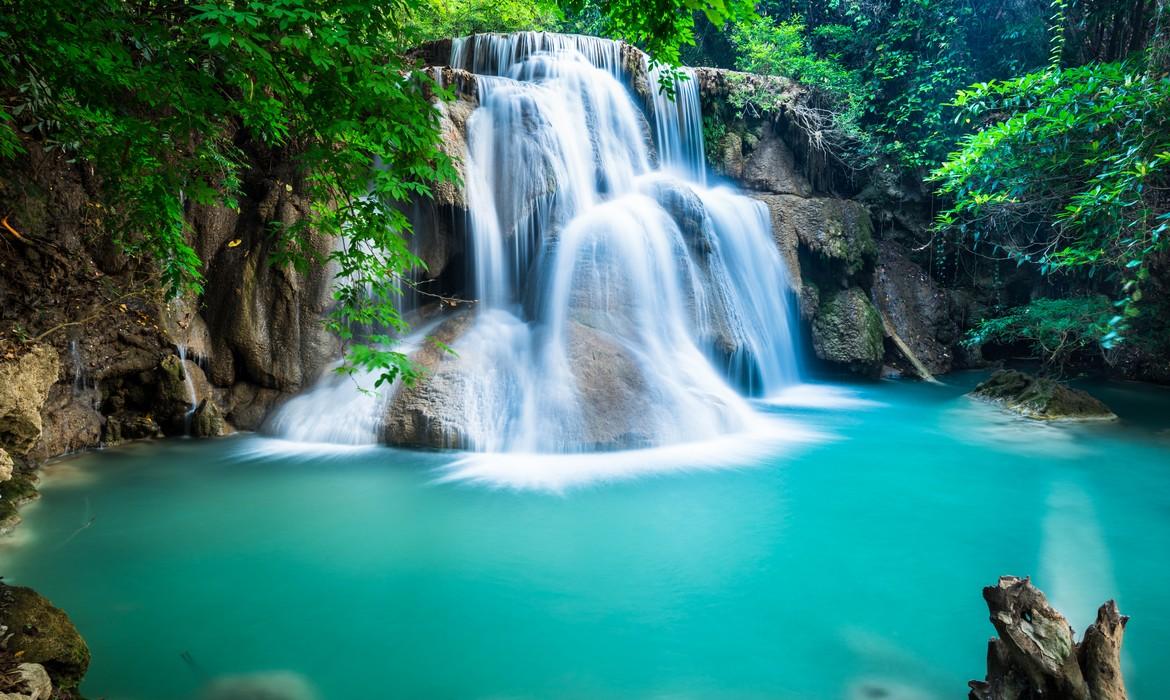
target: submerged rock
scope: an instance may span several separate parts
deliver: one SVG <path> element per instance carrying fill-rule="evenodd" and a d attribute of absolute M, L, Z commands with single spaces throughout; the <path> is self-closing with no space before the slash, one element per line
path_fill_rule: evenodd
<path fill-rule="evenodd" d="M 42 345 L 36 345 L 15 360 L 0 363 L 0 446 L 18 455 L 28 454 L 42 436 L 42 422 L 41 409 L 47 400 L 50 387 L 57 381 L 60 365 L 57 354 L 52 348 Z"/>
<path fill-rule="evenodd" d="M 862 289 L 855 287 L 839 291 L 821 303 L 812 325 L 813 348 L 818 358 L 857 373 L 877 378 L 881 370 L 884 353 L 884 333 L 881 318 Z"/>
<path fill-rule="evenodd" d="M 67 615 L 31 588 L 9 586 L 0 584 L 0 624 L 6 627 L 9 635 L 6 649 L 23 662 L 41 665 L 62 697 L 72 697 L 89 667 L 90 653 L 87 645 Z"/>
<path fill-rule="evenodd" d="M 212 681 L 200 695 L 200 700 L 316 700 L 320 697 L 310 683 L 302 675 L 289 671 L 274 671 L 221 677 Z"/>
<path fill-rule="evenodd" d="M 1055 380 L 1036 377 L 1014 370 L 999 370 L 969 393 L 971 397 L 993 403 L 1026 417 L 1039 420 L 1112 420 L 1118 418 L 1105 404 L 1084 391 L 1072 388 Z"/>

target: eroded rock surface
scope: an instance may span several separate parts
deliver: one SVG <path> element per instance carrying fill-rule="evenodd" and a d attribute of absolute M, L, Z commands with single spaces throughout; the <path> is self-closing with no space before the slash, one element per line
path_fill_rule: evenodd
<path fill-rule="evenodd" d="M 1034 376 L 1015 370 L 999 370 L 977 386 L 968 396 L 990 402 L 1029 418 L 1040 420 L 1113 420 L 1118 417 L 1103 403 L 1084 391 L 1070 387 L 1056 380 Z"/>
<path fill-rule="evenodd" d="M 35 446 L 42 433 L 41 409 L 48 398 L 50 388 L 57 381 L 60 365 L 57 354 L 52 348 L 46 345 L 35 345 L 17 357 L 0 363 L 0 446 L 15 454 L 21 455 L 26 454 Z"/>
<path fill-rule="evenodd" d="M 821 359 L 847 368 L 856 373 L 876 378 L 880 373 L 884 351 L 883 342 L 884 333 L 880 317 L 868 298 L 861 289 L 854 287 L 836 292 L 822 302 L 812 325 L 812 337 L 814 350 Z"/>
<path fill-rule="evenodd" d="M 55 687 L 68 698 L 77 690 L 89 666 L 90 656 L 88 646 L 66 614 L 41 595 L 29 588 L 0 585 L 0 622 L 10 635 L 5 648 L 23 663 L 38 664 L 44 668 Z"/>

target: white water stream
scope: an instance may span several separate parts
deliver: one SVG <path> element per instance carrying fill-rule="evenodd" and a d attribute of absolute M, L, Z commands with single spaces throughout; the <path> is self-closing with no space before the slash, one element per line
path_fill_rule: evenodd
<path fill-rule="evenodd" d="M 582 452 L 598 448 L 667 446 L 712 439 L 752 429 L 759 418 L 744 396 L 770 396 L 798 382 L 785 267 L 772 237 L 766 207 L 728 187 L 707 187 L 697 79 L 678 81 L 674 100 L 659 92 L 641 108 L 624 70 L 621 44 L 591 37 L 522 32 L 510 35 L 480 35 L 454 41 L 450 64 L 476 73 L 480 105 L 468 120 L 465 188 L 470 212 L 468 293 L 478 302 L 473 325 L 452 344 L 466 370 L 457 404 L 460 444 L 474 451 L 518 453 Z M 376 441 L 387 401 L 363 395 L 348 382 L 326 377 L 313 391 L 287 404 L 268 425 L 270 431 L 294 440 L 359 443 Z M 657 92 L 658 71 L 650 71 L 651 87 Z"/>

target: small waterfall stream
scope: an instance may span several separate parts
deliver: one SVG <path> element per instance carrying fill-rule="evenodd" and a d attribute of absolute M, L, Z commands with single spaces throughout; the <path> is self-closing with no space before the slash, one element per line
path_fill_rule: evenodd
<path fill-rule="evenodd" d="M 675 100 L 657 92 L 645 117 L 629 87 L 621 44 L 587 36 L 522 33 L 507 35 L 479 35 L 453 41 L 451 64 L 476 73 L 480 106 L 468 119 L 465 187 L 469 211 L 469 296 L 477 300 L 474 321 L 453 343 L 460 369 L 457 394 L 446 396 L 450 443 L 480 452 L 556 453 L 685 444 L 745 431 L 758 417 L 744 396 L 766 396 L 798 382 L 785 268 L 772 237 L 766 207 L 726 186 L 707 187 L 697 80 L 690 74 L 675 85 Z M 375 441 L 384 411 L 394 411 L 394 401 L 361 397 L 343 383 L 327 378 L 315 390 L 287 404 L 269 423 L 268 430 L 295 439 L 359 443 Z M 658 70 L 648 73 L 657 91 Z"/>

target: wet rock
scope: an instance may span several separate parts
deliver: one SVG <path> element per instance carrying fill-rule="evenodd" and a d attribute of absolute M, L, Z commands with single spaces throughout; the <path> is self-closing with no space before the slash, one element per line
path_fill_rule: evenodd
<path fill-rule="evenodd" d="M 39 461 L 100 445 L 104 420 L 100 412 L 101 391 L 91 388 L 76 389 L 69 384 L 59 383 L 51 387 L 48 398 L 42 410 L 43 426 L 42 438 L 29 455 Z"/>
<path fill-rule="evenodd" d="M 186 431 L 189 417 L 195 408 L 212 396 L 211 386 L 199 365 L 189 360 L 182 359 L 175 355 L 167 355 L 160 364 L 157 372 L 156 397 L 154 404 L 154 416 L 165 432 L 172 435 L 182 435 Z"/>
<path fill-rule="evenodd" d="M 0 483 L 0 537 L 12 532 L 21 521 L 18 510 L 21 506 L 39 497 L 36 487 L 36 477 L 31 473 L 14 468 L 9 479 Z"/>
<path fill-rule="evenodd" d="M 204 398 L 192 415 L 190 429 L 192 437 L 203 438 L 224 436 L 228 431 L 228 427 L 221 411 L 217 404 L 210 399 Z"/>
<path fill-rule="evenodd" d="M 882 241 L 878 246 L 878 256 L 875 270 L 873 293 L 876 304 L 897 334 L 924 366 L 933 374 L 942 374 L 951 370 L 953 362 L 952 346 L 958 341 L 958 329 L 946 294 L 922 268 L 910 261 L 901 247 L 890 241 Z"/>
<path fill-rule="evenodd" d="M 52 348 L 44 345 L 35 345 L 14 360 L 0 362 L 0 446 L 17 455 L 27 454 L 36 444 L 41 436 L 43 427 L 41 410 L 48 397 L 50 387 L 57 381 L 60 365 L 57 354 Z"/>
<path fill-rule="evenodd" d="M 822 301 L 812 324 L 812 338 L 814 351 L 821 360 L 855 373 L 876 378 L 880 373 L 884 352 L 883 341 L 884 333 L 880 316 L 862 289 L 854 287 L 836 292 L 830 297 Z"/>
<path fill-rule="evenodd" d="M 447 352 L 431 343 L 427 343 L 410 358 L 424 374 L 412 385 L 401 387 L 389 402 L 385 417 L 382 438 L 388 444 L 407 446 L 445 448 L 457 448 L 466 446 L 466 436 L 462 409 L 472 373 L 468 357 Z M 475 315 L 469 311 L 462 311 L 440 324 L 432 335 L 437 340 L 449 346 L 455 343 L 471 326 Z"/>
<path fill-rule="evenodd" d="M 0 623 L 7 627 L 11 635 L 7 642 L 7 649 L 23 662 L 42 666 L 57 689 L 65 697 L 70 697 L 78 688 L 89 666 L 90 654 L 88 647 L 67 615 L 38 593 L 29 588 L 0 585 Z"/>
<path fill-rule="evenodd" d="M 812 189 L 807 180 L 797 169 L 794 155 L 782 138 L 768 129 L 749 154 L 742 167 L 740 179 L 746 188 L 762 192 L 778 194 L 791 194 L 808 198 L 812 193 Z"/>
<path fill-rule="evenodd" d="M 656 413 L 651 403 L 652 397 L 647 391 L 641 369 L 627 351 L 605 332 L 577 323 L 571 323 L 568 329 L 568 358 L 577 386 L 582 416 L 582 433 L 579 437 L 579 445 L 594 450 L 611 450 L 644 447 L 652 444 L 656 433 L 652 417 Z"/>
<path fill-rule="evenodd" d="M 313 266 L 302 272 L 289 265 L 273 265 L 276 243 L 269 232 L 275 227 L 290 227 L 310 216 L 310 203 L 294 183 L 276 177 L 250 184 L 259 193 L 249 201 L 233 231 L 207 231 L 201 234 L 223 242 L 210 257 L 202 309 L 213 343 L 209 367 L 212 381 L 220 386 L 229 386 L 239 380 L 285 392 L 297 391 L 312 381 L 338 352 L 338 341 L 327 332 L 319 320 L 330 301 L 331 272 L 328 266 Z M 331 237 L 310 231 L 307 246 L 318 256 L 328 256 L 335 243 Z"/>
<path fill-rule="evenodd" d="M 125 413 L 107 416 L 103 441 L 110 444 L 140 439 L 159 438 L 164 437 L 164 431 L 150 416 L 132 413 Z"/>
<path fill-rule="evenodd" d="M 807 198 L 788 195 L 756 196 L 768 205 L 772 215 L 774 235 L 778 242 L 795 239 L 805 251 L 833 272 L 842 280 L 848 280 L 871 268 L 875 262 L 878 250 L 873 238 L 873 226 L 865 206 L 851 200 L 825 197 Z"/>
<path fill-rule="evenodd" d="M 227 395 L 226 405 L 228 409 L 226 418 L 231 425 L 240 430 L 258 430 L 268 413 L 282 396 L 281 392 L 244 382 L 240 382 L 233 385 Z"/>
<path fill-rule="evenodd" d="M 1113 420 L 1118 417 L 1103 403 L 1084 391 L 1072 388 L 1053 379 L 1037 377 L 1015 370 L 999 370 L 969 393 L 971 397 L 994 403 L 1026 417 L 1039 420 Z"/>

